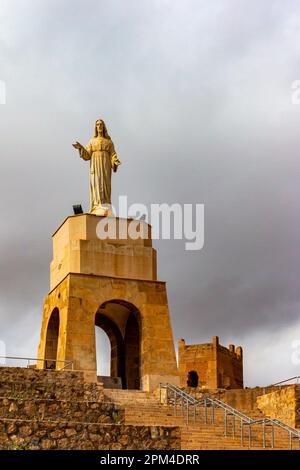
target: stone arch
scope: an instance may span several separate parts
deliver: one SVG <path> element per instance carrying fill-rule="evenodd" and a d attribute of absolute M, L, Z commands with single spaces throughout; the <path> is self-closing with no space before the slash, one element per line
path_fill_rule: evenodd
<path fill-rule="evenodd" d="M 111 344 L 111 377 L 117 377 L 121 378 L 122 388 L 127 389 L 140 389 L 141 385 L 141 316 L 139 310 L 131 303 L 124 300 L 117 299 L 113 299 L 103 302 L 100 306 L 95 317 L 95 325 L 103 329 L 108 336 Z"/>
<path fill-rule="evenodd" d="M 59 310 L 56 306 L 51 313 L 48 323 L 47 328 L 46 338 L 45 355 L 45 360 L 44 369 L 57 369 L 57 363 L 55 362 L 57 359 L 58 344 L 59 332 L 60 318 L 59 314 Z"/>

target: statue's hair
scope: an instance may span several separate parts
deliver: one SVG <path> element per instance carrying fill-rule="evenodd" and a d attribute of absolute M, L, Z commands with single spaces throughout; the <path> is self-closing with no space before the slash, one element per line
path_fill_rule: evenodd
<path fill-rule="evenodd" d="M 97 119 L 95 122 L 94 133 L 94 137 L 97 137 L 98 135 L 96 125 L 98 121 L 101 121 L 103 124 L 103 134 L 105 138 L 111 140 L 110 136 L 108 134 L 107 129 L 105 123 L 102 119 Z"/>

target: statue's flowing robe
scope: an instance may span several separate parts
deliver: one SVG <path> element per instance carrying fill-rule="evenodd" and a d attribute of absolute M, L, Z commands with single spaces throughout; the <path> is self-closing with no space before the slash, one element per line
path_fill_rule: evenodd
<path fill-rule="evenodd" d="M 111 172 L 117 170 L 117 166 L 115 163 L 117 159 L 117 155 L 114 148 L 113 142 L 109 139 L 102 137 L 94 137 L 89 142 L 85 148 L 80 149 L 80 156 L 85 160 L 90 160 L 90 212 L 95 214 L 97 209 L 106 206 L 111 205 Z"/>

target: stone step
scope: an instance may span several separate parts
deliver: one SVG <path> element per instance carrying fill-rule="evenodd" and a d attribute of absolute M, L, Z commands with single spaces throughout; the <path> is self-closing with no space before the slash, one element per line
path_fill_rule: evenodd
<path fill-rule="evenodd" d="M 132 406 L 136 408 L 143 406 L 147 407 L 152 406 L 156 406 L 157 404 L 158 403 L 154 401 L 152 402 L 147 400 L 145 401 L 134 400 L 130 401 L 127 400 L 127 401 L 115 399 L 106 399 L 105 397 L 104 401 L 112 403 L 121 404 L 124 406 Z"/>
<path fill-rule="evenodd" d="M 216 434 L 210 435 L 208 433 L 204 434 L 199 433 L 195 433 L 195 431 L 190 430 L 187 434 L 182 433 L 181 449 L 193 449 L 195 450 L 205 448 L 211 449 L 220 448 L 218 447 L 221 443 L 222 448 L 233 445 L 237 448 L 242 448 L 240 449 L 248 448 L 248 443 L 245 438 L 244 445 L 245 446 L 241 446 L 240 437 L 236 438 L 226 438 L 223 436 L 217 436 Z M 285 441 L 281 441 L 277 440 L 275 443 L 275 449 L 289 449 L 289 444 Z M 262 449 L 262 440 L 252 440 L 250 449 Z M 266 441 L 266 448 L 271 449 L 271 441 Z M 293 444 L 293 449 L 297 449 L 296 443 Z"/>
<path fill-rule="evenodd" d="M 204 427 L 204 422 L 202 418 L 202 428 L 198 429 L 190 422 L 188 427 L 185 417 L 169 415 L 166 414 L 172 410 L 160 405 L 160 408 L 151 411 L 142 407 L 138 410 L 130 406 L 125 406 L 125 423 L 136 424 L 142 422 L 149 425 L 176 425 L 181 427 L 182 433 L 182 449 L 194 449 L 209 448 L 207 449 L 221 448 L 226 449 L 230 445 L 236 448 L 241 448 L 240 437 L 240 424 L 236 422 L 236 437 L 230 436 L 231 431 L 230 418 L 228 418 L 228 438 L 224 437 L 224 412 L 221 410 L 215 410 L 215 426 L 208 422 Z M 278 428 L 275 430 L 275 448 L 289 449 L 289 438 L 286 432 Z M 262 448 L 262 429 L 257 426 L 252 431 L 251 447 Z M 266 436 L 266 447 L 271 448 L 271 435 L 267 431 Z M 246 428 L 244 431 L 244 447 L 248 447 L 248 432 Z M 220 438 L 222 441 L 221 447 L 219 444 Z M 293 443 L 295 449 L 297 443 Z M 197 422 L 197 427 L 201 424 Z"/>
<path fill-rule="evenodd" d="M 149 423 L 149 422 L 159 424 L 162 420 L 171 423 L 180 423 L 182 427 L 186 427 L 189 429 L 210 429 L 214 430 L 221 429 L 223 434 L 225 431 L 224 422 L 217 422 L 213 425 L 211 422 L 206 424 L 202 421 L 195 424 L 193 420 L 189 421 L 189 425 L 184 418 L 180 417 L 173 417 L 167 416 L 163 414 L 153 414 L 153 416 L 149 416 L 137 415 L 129 413 L 125 410 L 125 418 L 126 422 L 130 423 L 143 421 Z M 288 433 L 280 428 L 275 428 L 275 437 L 281 437 L 281 436 L 287 440 L 289 439 Z M 262 436 L 262 428 L 257 426 L 251 430 L 254 437 L 255 436 Z M 233 432 L 231 427 L 227 427 L 227 434 L 231 435 Z M 244 428 L 244 433 L 245 439 L 248 435 L 248 429 Z M 236 429 L 236 436 L 240 431 L 240 427 L 238 424 L 235 429 Z M 270 438 L 268 437 L 271 436 L 271 431 L 267 430 L 266 434 L 266 438 Z"/>
<path fill-rule="evenodd" d="M 143 396 L 153 395 L 153 393 L 148 391 L 141 390 L 137 390 L 117 389 L 113 389 L 105 388 L 105 393 L 111 395 L 133 396 L 140 396 L 145 395 Z"/>
<path fill-rule="evenodd" d="M 147 398 L 152 397 L 156 399 L 152 392 L 150 392 L 139 390 L 129 390 L 111 389 L 107 389 L 105 388 L 103 393 L 107 396 L 115 398 L 115 397 L 120 398 L 125 400 L 128 399 L 134 399 L 134 400 L 142 398 Z"/>

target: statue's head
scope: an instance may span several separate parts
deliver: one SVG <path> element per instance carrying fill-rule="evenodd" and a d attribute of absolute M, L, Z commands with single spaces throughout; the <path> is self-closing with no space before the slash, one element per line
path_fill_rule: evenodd
<path fill-rule="evenodd" d="M 105 138 L 110 139 L 110 137 L 108 134 L 107 129 L 105 123 L 102 119 L 97 119 L 95 123 L 94 136 L 95 137 L 97 137 L 99 135 L 104 137 Z"/>

